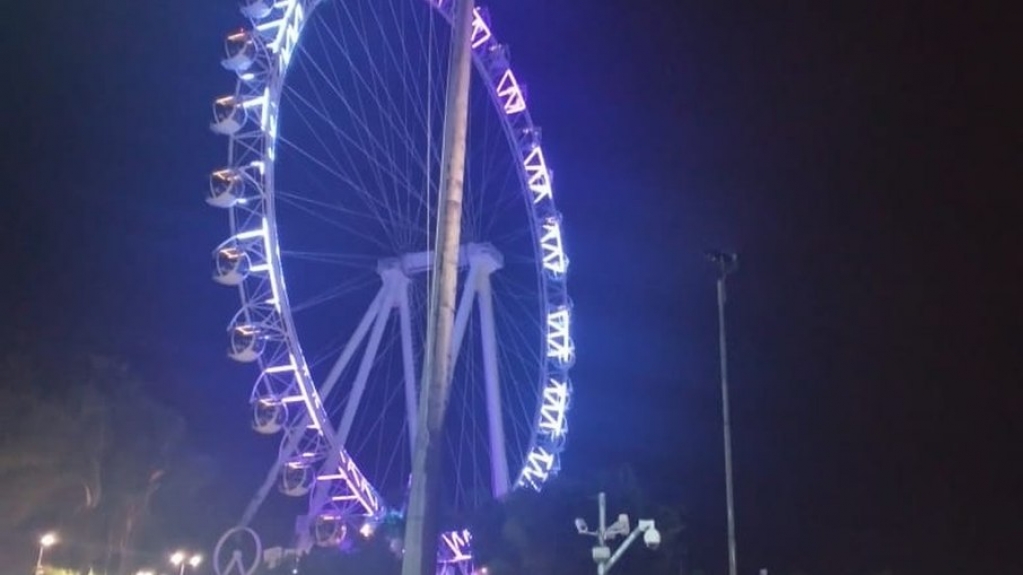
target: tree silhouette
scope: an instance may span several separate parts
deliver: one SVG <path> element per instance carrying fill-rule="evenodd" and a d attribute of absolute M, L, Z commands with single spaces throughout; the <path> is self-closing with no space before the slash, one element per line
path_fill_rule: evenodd
<path fill-rule="evenodd" d="M 91 567 L 109 573 L 126 573 L 135 566 L 136 545 L 151 519 L 151 501 L 177 466 L 188 461 L 178 449 L 185 434 L 184 418 L 152 398 L 144 382 L 135 377 L 123 362 L 91 355 L 51 357 L 23 352 L 6 357 L 0 363 L 0 419 L 6 423 L 0 435 L 0 489 L 6 496 L 0 500 L 0 555 L 9 559 L 13 569 L 28 572 L 34 559 L 36 537 L 43 529 L 59 528 L 63 542 L 49 552 L 48 557 L 83 571 Z"/>

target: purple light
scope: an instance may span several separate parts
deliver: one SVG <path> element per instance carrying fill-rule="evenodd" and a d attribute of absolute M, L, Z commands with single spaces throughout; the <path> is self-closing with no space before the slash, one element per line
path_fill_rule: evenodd
<path fill-rule="evenodd" d="M 491 39 L 492 33 L 479 8 L 474 8 L 474 17 L 472 23 L 471 45 L 473 49 L 477 49 Z"/>
<path fill-rule="evenodd" d="M 526 108 L 526 103 L 520 87 L 511 69 L 507 69 L 497 85 L 496 93 L 502 100 L 503 108 L 506 114 L 513 114 L 523 112 Z"/>
<path fill-rule="evenodd" d="M 441 540 L 443 544 L 438 554 L 439 561 L 443 563 L 458 563 L 471 561 L 472 557 L 471 552 L 471 543 L 472 537 L 469 530 L 462 530 L 449 532 L 441 534 Z"/>

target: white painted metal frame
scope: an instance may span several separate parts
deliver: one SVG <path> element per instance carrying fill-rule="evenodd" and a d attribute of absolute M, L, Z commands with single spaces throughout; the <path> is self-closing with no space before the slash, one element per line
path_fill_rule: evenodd
<path fill-rule="evenodd" d="M 379 333 L 393 307 L 398 309 L 402 343 L 406 409 L 410 418 L 415 418 L 416 382 L 407 288 L 382 273 L 384 284 L 329 374 L 318 386 L 312 379 L 295 331 L 279 256 L 274 180 L 279 102 L 285 77 L 308 15 L 325 0 L 243 0 L 242 13 L 252 21 L 251 30 L 231 35 L 223 66 L 238 75 L 234 93 L 215 100 L 212 130 L 229 138 L 228 163 L 211 176 L 208 204 L 228 210 L 232 235 L 213 252 L 218 265 L 214 280 L 238 288 L 242 306 L 227 328 L 232 339 L 231 358 L 259 364 L 260 372 L 251 397 L 254 406 L 304 406 L 287 414 L 278 459 L 243 517 L 242 525 L 249 523 L 281 469 L 307 469 L 319 479 L 312 487 L 309 523 L 326 501 L 347 516 L 380 517 L 385 504 L 343 447 L 354 415 L 344 417 L 335 431 L 323 404 L 365 337 L 379 345 Z M 489 84 L 494 105 L 505 114 L 505 131 L 511 150 L 520 154 L 520 179 L 532 209 L 538 266 L 547 309 L 545 342 L 547 361 L 535 427 L 535 440 L 513 485 L 537 489 L 555 471 L 566 432 L 565 418 L 570 391 L 567 373 L 575 358 L 570 333 L 570 306 L 564 282 L 568 264 L 563 245 L 561 219 L 553 204 L 553 183 L 536 129 L 529 113 L 524 90 L 509 65 L 506 49 L 494 39 L 486 9 L 477 9 L 473 23 L 472 44 L 477 75 Z M 506 466 L 492 463 L 493 491 L 502 494 L 511 486 L 506 457 L 502 457 L 503 438 L 490 274 L 485 257 L 467 272 L 475 278 L 463 293 L 463 299 L 476 299 L 480 313 L 491 452 Z M 468 557 L 469 532 L 451 532 L 442 537 L 441 562 L 456 563 Z M 425 0 L 448 17 L 449 0 Z M 460 304 L 456 323 L 461 317 L 463 335 L 470 307 Z M 360 370 L 355 384 L 364 386 L 368 368 Z"/>

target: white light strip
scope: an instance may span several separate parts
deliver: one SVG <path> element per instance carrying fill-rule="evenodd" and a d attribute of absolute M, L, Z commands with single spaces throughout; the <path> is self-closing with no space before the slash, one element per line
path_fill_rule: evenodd
<path fill-rule="evenodd" d="M 523 165 L 527 175 L 527 185 L 534 194 L 533 203 L 538 203 L 543 200 L 552 198 L 552 190 L 549 172 L 546 163 L 542 150 L 540 146 L 535 146 L 524 160 Z"/>

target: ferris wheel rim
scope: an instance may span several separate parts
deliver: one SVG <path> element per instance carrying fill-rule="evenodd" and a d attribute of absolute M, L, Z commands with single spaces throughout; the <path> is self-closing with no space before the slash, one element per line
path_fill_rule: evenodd
<path fill-rule="evenodd" d="M 568 371 L 574 358 L 574 350 L 569 336 L 568 311 L 570 307 L 565 280 L 567 263 L 561 238 L 561 222 L 553 201 L 553 184 L 539 140 L 539 131 L 533 123 L 522 89 L 513 73 L 503 48 L 493 36 L 485 10 L 477 9 L 473 39 L 473 60 L 477 78 L 486 81 L 493 105 L 505 109 L 502 125 L 511 150 L 519 150 L 518 174 L 523 194 L 542 206 L 529 214 L 537 275 L 540 282 L 541 309 L 552 310 L 540 322 L 547 325 L 547 332 L 539 335 L 550 359 L 552 331 L 558 332 L 559 356 L 543 369 L 543 378 L 552 381 L 557 375 L 559 387 L 550 389 L 544 381 L 539 382 L 541 394 L 551 391 L 562 404 L 561 427 L 567 407 Z M 273 4 L 271 10 L 303 11 L 304 17 L 289 20 L 287 15 L 282 19 L 280 40 L 267 77 L 259 129 L 263 139 L 262 155 L 251 165 L 240 161 L 248 144 L 235 134 L 229 134 L 229 169 L 251 169 L 262 179 L 260 207 L 246 215 L 232 206 L 230 213 L 231 238 L 235 240 L 253 232 L 251 214 L 259 212 L 267 278 L 272 302 L 262 297 L 266 286 L 253 288 L 247 281 L 237 283 L 245 319 L 263 312 L 278 317 L 283 328 L 279 334 L 287 350 L 287 358 L 302 391 L 302 399 L 312 423 L 320 435 L 330 435 L 332 427 L 331 419 L 323 413 L 318 384 L 313 380 L 296 327 L 286 288 L 276 214 L 275 165 L 276 126 L 290 55 L 299 42 L 306 18 L 318 7 L 331 0 L 284 0 Z M 562 435 L 542 445 L 540 441 L 544 404 L 542 399 L 537 406 L 530 449 L 515 485 L 537 488 L 556 471 L 564 429 L 555 430 Z M 384 512 L 382 500 L 341 447 L 342 457 L 366 486 L 363 495 L 367 514 Z M 261 378 L 280 366 L 280 356 L 273 358 L 256 355 Z M 451 0 L 422 0 L 447 18 Z M 496 59 L 503 61 L 503 70 L 495 76 L 490 69 Z M 240 76 L 235 90 L 236 98 L 245 88 L 246 80 Z M 265 4 L 265 0 L 252 0 L 246 6 Z M 557 237 L 544 243 L 544 234 Z M 254 26 L 262 19 L 250 17 Z"/>

